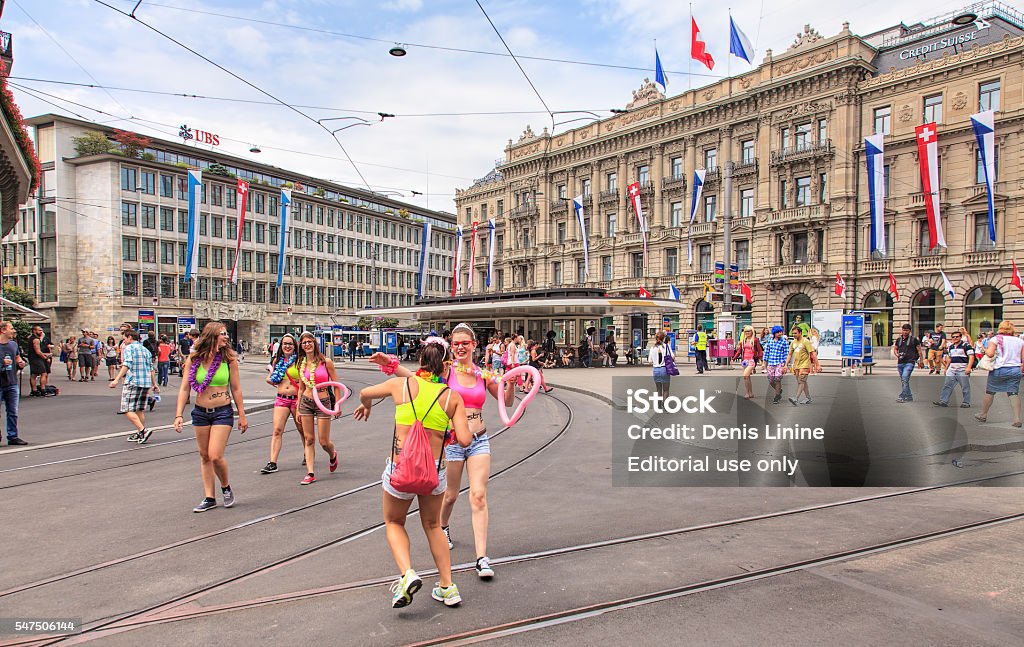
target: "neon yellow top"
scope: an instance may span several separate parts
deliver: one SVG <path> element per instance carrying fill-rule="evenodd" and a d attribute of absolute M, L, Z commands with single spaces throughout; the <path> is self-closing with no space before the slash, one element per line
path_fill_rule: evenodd
<path fill-rule="evenodd" d="M 230 374 L 229 367 L 227 362 L 221 362 L 212 379 L 209 386 L 214 387 L 223 387 L 229 385 L 229 378 Z M 200 364 L 196 372 L 196 382 L 201 385 L 205 380 L 207 376 L 207 368 Z"/>
<path fill-rule="evenodd" d="M 425 428 L 441 431 L 448 429 L 450 420 L 440 401 L 431 406 L 442 390 L 447 388 L 446 384 L 430 382 L 419 379 L 418 383 L 419 387 L 417 395 L 412 402 L 404 402 L 396 406 L 395 420 L 397 424 L 412 426 L 417 418 L 421 419 Z M 408 380 L 404 392 L 409 393 Z"/>
<path fill-rule="evenodd" d="M 286 370 L 286 376 L 297 386 L 300 381 L 298 369 L 295 362 Z"/>

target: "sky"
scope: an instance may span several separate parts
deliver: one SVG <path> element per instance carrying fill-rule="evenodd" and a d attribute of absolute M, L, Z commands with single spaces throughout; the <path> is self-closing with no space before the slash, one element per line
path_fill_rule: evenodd
<path fill-rule="evenodd" d="M 670 96 L 714 81 L 727 72 L 729 7 L 709 0 L 692 2 L 692 11 L 716 64 L 711 73 L 689 58 L 691 4 L 659 0 L 480 0 L 486 15 L 475 0 L 144 0 L 129 18 L 137 0 L 102 0 L 123 14 L 94 0 L 7 0 L 0 28 L 13 34 L 14 65 L 10 84 L 25 117 L 54 112 L 173 140 L 181 123 L 220 135 L 222 152 L 353 186 L 407 196 L 410 203 L 453 213 L 455 192 L 490 172 L 510 138 L 516 141 L 528 124 L 538 135 L 553 122 L 571 121 L 556 130 L 585 125 L 588 111 L 607 117 L 611 108 L 624 108 L 646 76 L 653 79 L 655 42 L 668 75 Z M 921 21 L 955 10 L 968 2 L 865 0 L 854 5 L 797 0 L 732 0 L 731 15 L 755 46 L 754 64 L 760 63 L 767 47 L 783 53 L 807 23 L 825 37 L 837 34 L 846 20 L 854 33 L 867 34 L 895 24 Z M 254 88 L 145 26 L 157 29 L 252 84 Z M 752 69 L 745 61 L 732 56 L 728 68 L 734 75 Z M 506 51 L 488 16 L 529 77 L 529 82 Z M 138 90 L 217 97 L 202 99 L 143 93 Z M 387 53 L 398 42 L 409 52 L 402 59 Z M 107 86 L 103 89 L 57 84 L 52 81 Z M 537 57 L 599 64 L 589 65 L 541 60 Z M 336 133 L 341 145 L 326 131 L 347 127 Z M 294 107 L 285 107 L 259 90 Z"/>

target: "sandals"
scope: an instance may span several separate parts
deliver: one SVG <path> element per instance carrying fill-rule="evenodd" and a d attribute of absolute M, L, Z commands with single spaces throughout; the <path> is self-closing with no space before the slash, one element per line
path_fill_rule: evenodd
<path fill-rule="evenodd" d="M 979 421 L 985 423 L 983 422 L 987 422 L 987 416 L 984 416 L 980 414 L 975 414 L 973 417 Z"/>
<path fill-rule="evenodd" d="M 1010 425 L 1015 428 L 1020 428 L 1022 427 L 1022 423 L 1020 422 L 1015 422 Z"/>

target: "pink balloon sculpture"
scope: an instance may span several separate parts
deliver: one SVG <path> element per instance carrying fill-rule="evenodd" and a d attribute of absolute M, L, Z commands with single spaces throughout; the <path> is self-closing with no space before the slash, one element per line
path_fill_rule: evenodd
<path fill-rule="evenodd" d="M 539 391 L 541 386 L 541 377 L 539 371 L 534 367 L 527 365 L 520 365 L 505 372 L 499 381 L 498 409 L 500 418 L 507 428 L 515 425 L 525 412 L 525 409 Z M 524 395 L 510 418 L 507 412 L 504 399 L 504 384 L 507 380 L 523 374 L 529 375 L 532 379 L 532 386 L 529 392 Z"/>
<path fill-rule="evenodd" d="M 342 404 L 350 397 L 351 392 L 347 386 L 339 382 L 329 381 L 317 383 L 317 388 L 332 387 L 339 387 L 342 392 L 340 400 L 336 402 L 333 409 L 328 409 L 323 403 L 317 392 L 313 392 L 313 399 L 319 409 L 326 414 L 330 416 L 336 416 L 340 415 L 342 408 Z"/>

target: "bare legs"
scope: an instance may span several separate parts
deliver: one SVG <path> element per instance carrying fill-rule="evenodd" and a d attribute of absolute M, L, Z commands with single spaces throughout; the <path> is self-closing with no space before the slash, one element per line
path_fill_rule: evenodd
<path fill-rule="evenodd" d="M 466 461 L 449 461 L 447 469 L 448 484 L 441 509 L 441 526 L 448 526 L 454 506 L 459 496 L 464 463 L 469 473 L 471 516 L 477 558 L 487 556 L 487 536 L 489 516 L 486 491 L 490 473 L 491 459 L 490 454 L 482 454 L 468 457 Z"/>
<path fill-rule="evenodd" d="M 195 427 L 195 433 L 201 461 L 201 473 L 205 496 L 209 498 L 215 498 L 215 478 L 220 481 L 222 488 L 229 488 L 227 461 L 224 457 L 224 452 L 232 427 L 228 425 L 215 425 L 203 427 Z"/>
<path fill-rule="evenodd" d="M 437 569 L 441 588 L 452 586 L 450 554 L 445 536 L 441 530 L 440 517 L 443 495 L 429 496 L 417 496 L 420 509 L 421 524 L 428 542 Z M 383 496 L 383 513 L 388 543 L 400 573 L 403 574 L 411 568 L 410 546 L 408 534 L 405 525 L 408 511 L 412 501 L 399 499 L 385 492 Z"/>

